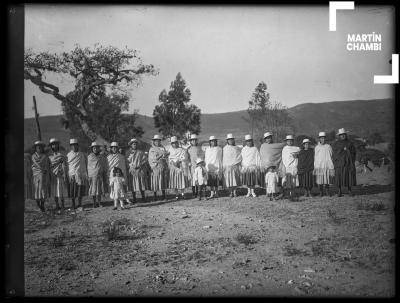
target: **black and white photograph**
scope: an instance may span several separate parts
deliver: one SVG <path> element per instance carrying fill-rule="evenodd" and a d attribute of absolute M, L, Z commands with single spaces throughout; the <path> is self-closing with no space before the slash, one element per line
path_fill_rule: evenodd
<path fill-rule="evenodd" d="M 23 51 L 23 102 L 23 126 L 24 180 L 23 225 L 23 285 L 25 297 L 319 297 L 391 298 L 395 296 L 395 92 L 399 79 L 399 60 L 396 48 L 396 8 L 390 5 L 368 5 L 353 1 L 327 2 L 316 5 L 294 4 L 290 5 L 32 4 L 24 4 Z"/>

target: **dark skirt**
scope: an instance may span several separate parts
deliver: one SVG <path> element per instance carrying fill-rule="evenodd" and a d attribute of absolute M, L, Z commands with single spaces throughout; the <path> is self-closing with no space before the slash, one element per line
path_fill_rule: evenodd
<path fill-rule="evenodd" d="M 338 187 L 349 187 L 356 186 L 356 171 L 353 167 L 351 170 L 350 167 L 346 166 L 342 167 L 335 167 L 335 185 Z"/>
<path fill-rule="evenodd" d="M 256 171 L 247 171 L 241 173 L 241 182 L 243 186 L 254 187 L 255 185 L 259 185 L 258 182 L 259 181 L 258 172 Z"/>
<path fill-rule="evenodd" d="M 303 174 L 298 174 L 299 180 L 299 186 L 303 188 L 312 188 L 314 185 L 314 178 L 313 171 L 308 171 L 310 172 L 301 173 Z"/>
<path fill-rule="evenodd" d="M 220 181 L 218 175 L 214 174 L 208 174 L 207 185 L 208 186 L 214 187 L 218 187 L 220 183 Z"/>

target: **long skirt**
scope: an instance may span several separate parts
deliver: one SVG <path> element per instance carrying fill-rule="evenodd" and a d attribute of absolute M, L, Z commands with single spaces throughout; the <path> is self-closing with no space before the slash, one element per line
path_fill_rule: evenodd
<path fill-rule="evenodd" d="M 254 187 L 255 185 L 259 185 L 259 182 L 261 178 L 259 177 L 260 171 L 257 169 L 250 168 L 248 169 L 243 169 L 241 173 L 241 184 L 244 186 L 250 187 Z"/>
<path fill-rule="evenodd" d="M 195 164 L 194 166 L 193 164 L 190 169 L 190 174 L 189 179 L 191 187 L 192 186 L 196 186 L 196 184 L 195 180 L 193 176 L 194 176 L 194 172 L 196 168 Z"/>
<path fill-rule="evenodd" d="M 314 178 L 313 171 L 309 171 L 304 173 L 298 174 L 299 182 L 299 186 L 303 188 L 312 188 L 314 185 Z"/>
<path fill-rule="evenodd" d="M 68 189 L 69 198 L 74 198 L 81 197 L 85 196 L 86 192 L 86 185 L 85 183 L 79 184 L 76 181 L 75 176 L 70 176 L 69 179 L 69 191 Z"/>
<path fill-rule="evenodd" d="M 97 175 L 89 177 L 89 191 L 88 195 L 91 196 L 97 196 L 102 195 L 105 193 L 104 190 L 105 185 L 104 187 L 103 177 L 100 175 Z"/>
<path fill-rule="evenodd" d="M 31 178 L 26 178 L 24 184 L 24 196 L 25 200 L 28 199 L 34 199 L 34 190 Z"/>
<path fill-rule="evenodd" d="M 284 188 L 293 188 L 298 186 L 299 184 L 298 176 L 297 174 L 287 173 L 286 174 L 284 178 L 282 178 L 282 182 L 285 182 Z"/>
<path fill-rule="evenodd" d="M 152 170 L 150 180 L 150 187 L 152 191 L 156 191 L 163 190 L 167 189 L 169 184 L 169 173 L 167 169 L 164 169 L 156 168 Z"/>
<path fill-rule="evenodd" d="M 224 168 L 224 184 L 226 188 L 234 187 L 241 186 L 240 173 L 239 165 L 233 165 Z"/>
<path fill-rule="evenodd" d="M 207 185 L 212 187 L 216 187 L 218 188 L 220 181 L 219 175 L 217 174 L 213 174 L 215 173 L 208 172 L 207 177 L 208 177 L 207 181 Z"/>
<path fill-rule="evenodd" d="M 53 175 L 52 174 L 50 184 L 51 182 L 51 196 L 54 197 L 62 198 L 67 197 L 68 193 L 67 190 L 67 186 L 62 176 L 57 176 Z"/>
<path fill-rule="evenodd" d="M 50 189 L 49 178 L 47 174 L 39 174 L 33 176 L 34 194 L 34 199 L 46 199 L 49 195 L 50 197 Z"/>
<path fill-rule="evenodd" d="M 334 169 L 330 169 L 326 168 L 325 169 L 319 168 L 315 168 L 313 172 L 313 173 L 315 176 L 315 181 L 317 185 L 326 185 L 333 184 L 334 182 L 334 177 L 335 173 Z"/>
<path fill-rule="evenodd" d="M 131 187 L 133 192 L 143 191 L 145 190 L 149 190 L 150 188 L 148 180 L 148 177 L 145 171 L 140 170 L 134 174 L 130 174 Z"/>
<path fill-rule="evenodd" d="M 356 172 L 355 168 L 351 169 L 348 165 L 343 167 L 336 167 L 335 170 L 335 185 L 338 187 L 347 187 L 356 186 Z"/>
<path fill-rule="evenodd" d="M 190 185 L 188 178 L 181 169 L 179 169 L 173 166 L 169 166 L 169 184 L 168 188 L 171 189 L 184 189 Z"/>

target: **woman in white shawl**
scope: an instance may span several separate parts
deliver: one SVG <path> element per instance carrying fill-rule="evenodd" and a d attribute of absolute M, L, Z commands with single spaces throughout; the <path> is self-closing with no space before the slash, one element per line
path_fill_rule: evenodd
<path fill-rule="evenodd" d="M 332 147 L 328 144 L 325 143 L 326 133 L 324 132 L 320 132 L 318 138 L 319 136 L 319 141 L 318 145 L 314 148 L 314 169 L 313 173 L 316 177 L 316 183 L 319 187 L 320 191 L 320 196 L 324 196 L 324 184 L 325 186 L 326 194 L 330 196 L 329 189 L 329 185 L 333 183 L 333 178 L 335 174 L 334 165 L 332 159 L 332 153 L 333 155 Z"/>
<path fill-rule="evenodd" d="M 161 190 L 162 194 L 162 200 L 166 200 L 166 192 L 165 192 L 168 187 L 168 176 L 169 178 L 167 159 L 168 161 L 168 152 L 165 147 L 161 145 L 161 139 L 160 135 L 154 135 L 152 142 L 152 146 L 149 150 L 148 161 L 151 169 L 150 186 L 151 189 L 154 193 L 154 201 L 158 200 L 157 199 L 157 191 Z"/>
<path fill-rule="evenodd" d="M 205 154 L 205 166 L 207 173 L 208 177 L 207 181 L 207 185 L 210 186 L 210 195 L 209 199 L 218 197 L 218 188 L 220 180 L 222 180 L 222 159 L 223 153 L 222 148 L 218 146 L 216 136 L 210 136 L 209 141 L 210 147 L 206 149 Z"/>
<path fill-rule="evenodd" d="M 229 189 L 231 198 L 233 197 L 237 197 L 236 188 L 241 185 L 240 176 L 240 166 L 242 159 L 241 152 L 240 148 L 235 145 L 235 140 L 232 134 L 227 134 L 227 145 L 224 146 L 223 151 L 223 159 L 224 183 L 225 187 Z"/>
<path fill-rule="evenodd" d="M 245 143 L 246 145 L 242 148 L 241 153 L 242 160 L 241 163 L 241 183 L 248 188 L 248 192 L 246 197 L 256 197 L 254 190 L 255 185 L 259 185 L 261 161 L 260 154 L 258 150 L 254 145 L 252 137 L 249 135 L 245 135 Z"/>
<path fill-rule="evenodd" d="M 284 195 L 285 197 L 288 190 L 290 199 L 293 199 L 295 195 L 295 189 L 299 184 L 297 172 L 297 168 L 298 162 L 297 156 L 300 151 L 300 147 L 294 146 L 293 147 L 294 139 L 292 135 L 287 135 L 285 139 L 286 145 L 282 151 L 282 166 L 284 178 L 283 176 L 282 180 L 282 184 L 284 188 Z"/>
<path fill-rule="evenodd" d="M 184 193 L 184 189 L 189 186 L 188 173 L 188 156 L 187 151 L 183 148 L 179 146 L 178 140 L 176 136 L 172 136 L 171 139 L 171 147 L 168 159 L 169 165 L 169 188 L 175 190 L 176 196 L 176 200 L 180 199 L 179 198 L 178 191 L 183 199 L 185 198 Z"/>

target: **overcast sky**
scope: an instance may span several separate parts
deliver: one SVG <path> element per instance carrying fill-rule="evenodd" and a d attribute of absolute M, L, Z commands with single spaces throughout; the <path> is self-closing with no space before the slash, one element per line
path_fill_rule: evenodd
<path fill-rule="evenodd" d="M 138 49 L 145 64 L 152 64 L 160 70 L 159 75 L 144 77 L 142 87 L 133 89 L 131 93 L 133 97 L 130 110 L 138 109 L 141 114 L 151 115 L 162 89 L 167 89 L 180 71 L 192 93 L 192 102 L 199 106 L 203 113 L 216 113 L 246 109 L 252 92 L 259 82 L 265 81 L 272 99 L 280 102 L 289 107 L 302 103 L 363 99 L 392 98 L 392 85 L 373 84 L 373 75 L 391 75 L 391 66 L 388 62 L 394 50 L 394 10 L 390 7 L 360 6 L 356 4 L 355 10 L 338 11 L 336 32 L 329 32 L 328 6 L 223 6 L 137 6 L 131 5 L 109 6 L 53 5 L 27 5 L 25 9 L 25 47 L 38 51 L 62 52 L 72 50 L 77 43 L 83 47 L 92 46 L 96 43 Z M 32 83 L 25 81 L 25 117 L 32 117 L 32 95 L 37 97 L 39 113 L 43 116 L 61 114 L 60 103 L 54 98 L 39 91 Z M 346 50 L 347 33 L 373 33 L 382 33 L 382 52 L 350 52 Z M 61 85 L 62 91 L 69 91 L 73 87 L 61 78 L 49 79 Z"/>

